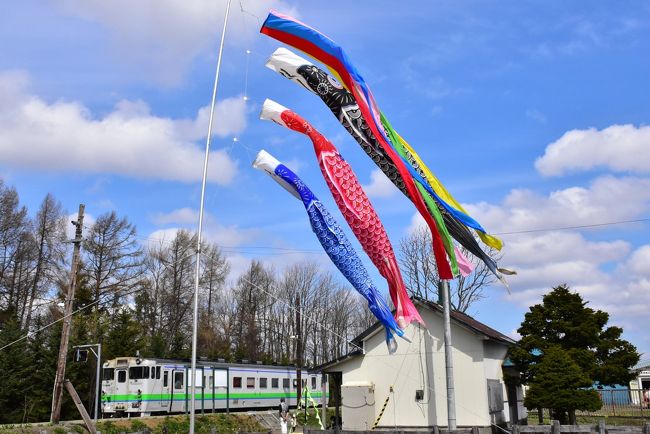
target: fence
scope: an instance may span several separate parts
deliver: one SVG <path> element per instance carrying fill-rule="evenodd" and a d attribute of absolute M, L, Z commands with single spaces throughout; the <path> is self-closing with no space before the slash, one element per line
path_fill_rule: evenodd
<path fill-rule="evenodd" d="M 612 390 L 598 390 L 603 405 L 600 410 L 594 412 L 578 411 L 575 415 L 592 416 L 616 416 L 627 417 L 650 418 L 650 393 L 648 390 L 634 389 L 616 389 Z"/>
<path fill-rule="evenodd" d="M 560 425 L 558 421 L 552 421 L 551 425 L 536 425 L 524 426 L 514 425 L 511 430 L 511 434 L 621 434 L 650 434 L 650 423 L 640 426 L 615 426 L 605 425 L 603 421 L 596 425 Z M 333 430 L 317 431 L 306 430 L 306 434 L 415 434 L 422 434 L 426 433 L 437 434 L 475 434 L 485 431 L 485 427 L 463 428 L 451 431 L 443 428 L 436 427 L 426 430 L 388 430 L 366 431 Z"/>
<path fill-rule="evenodd" d="M 524 426 L 514 425 L 512 428 L 512 434 L 559 434 L 563 433 L 578 434 L 587 434 L 591 433 L 602 434 L 650 434 L 650 423 L 640 426 L 621 426 L 605 425 L 604 421 L 600 421 L 598 425 L 560 425 L 558 421 L 554 420 L 550 425 L 532 425 Z"/>

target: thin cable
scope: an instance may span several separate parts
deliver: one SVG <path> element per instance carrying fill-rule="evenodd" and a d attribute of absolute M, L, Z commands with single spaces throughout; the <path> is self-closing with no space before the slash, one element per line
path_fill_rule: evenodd
<path fill-rule="evenodd" d="M 80 312 L 95 304 L 99 303 L 101 299 L 99 299 L 73 312 L 66 316 L 65 315 L 58 319 L 38 329 L 33 332 L 29 332 L 20 338 L 0 348 L 0 351 L 21 341 L 32 335 L 44 330 L 69 317 L 71 317 L 75 314 Z"/>
<path fill-rule="evenodd" d="M 245 75 L 244 92 L 244 96 L 243 98 L 245 102 L 248 101 L 248 95 L 247 91 L 248 87 L 249 67 L 249 64 L 251 51 L 252 50 L 248 49 L 246 51 L 246 60 Z"/>
<path fill-rule="evenodd" d="M 610 222 L 590 224 L 583 225 L 571 226 L 548 228 L 543 228 L 506 232 L 499 232 L 493 234 L 495 235 L 505 235 L 520 234 L 551 231 L 562 230 L 581 229 L 586 228 L 599 227 L 632 223 L 634 223 L 650 221 L 650 218 L 641 218 L 643 219 L 627 220 Z"/>
<path fill-rule="evenodd" d="M 144 286 L 122 294 L 118 293 L 125 290 L 119 288 L 116 292 L 108 291 L 100 295 L 97 300 L 71 313 L 69 316 L 72 316 L 99 302 L 100 304 L 107 303 L 112 300 L 101 301 L 101 297 L 105 297 L 109 295 L 128 296 L 146 289 Z M 26 333 L 23 337 L 0 348 L 0 351 L 34 334 L 44 330 L 67 318 L 64 316 L 34 331 Z M 168 264 L 163 264 L 164 268 L 177 264 L 186 259 L 193 257 L 195 254 L 193 253 Z M 38 306 L 56 303 L 60 301 L 55 299 L 48 303 L 44 303 Z"/>

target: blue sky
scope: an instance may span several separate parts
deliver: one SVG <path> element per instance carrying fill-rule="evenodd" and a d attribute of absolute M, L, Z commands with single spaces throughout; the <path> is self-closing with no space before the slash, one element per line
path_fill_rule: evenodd
<path fill-rule="evenodd" d="M 223 62 L 206 200 L 206 237 L 223 245 L 236 272 L 256 257 L 280 269 L 294 261 L 313 260 L 329 266 L 310 230 L 301 204 L 249 165 L 262 147 L 297 171 L 332 211 L 336 211 L 306 137 L 257 119 L 263 100 L 269 97 L 301 114 L 336 144 L 365 186 L 395 245 L 420 222 L 413 206 L 399 195 L 317 98 L 264 67 L 265 60 L 280 44 L 257 32 L 270 7 L 295 16 L 326 34 L 343 46 L 374 92 L 380 107 L 448 188 L 490 232 L 503 233 L 650 218 L 650 51 L 650 7 L 647 2 L 414 1 L 397 8 L 394 2 L 240 1 L 233 2 Z M 225 1 L 28 0 L 7 5 L 0 19 L 0 177 L 17 188 L 22 200 L 33 213 L 46 193 L 51 191 L 72 213 L 82 201 L 91 217 L 113 209 L 136 223 L 142 243 L 169 236 L 179 227 L 196 227 L 203 153 L 211 91 Z M 512 335 L 528 306 L 555 285 L 567 282 L 595 307 L 607 310 L 640 350 L 650 355 L 650 238 L 648 221 L 594 228 L 504 235 L 503 265 L 519 270 L 510 280 L 512 295 L 497 286 L 486 291 L 487 299 L 471 309 L 472 315 L 500 330 Z"/>

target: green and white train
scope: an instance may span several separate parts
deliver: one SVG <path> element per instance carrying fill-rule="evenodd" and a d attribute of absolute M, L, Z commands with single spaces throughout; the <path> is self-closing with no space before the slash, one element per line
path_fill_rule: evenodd
<path fill-rule="evenodd" d="M 156 414 L 183 413 L 189 411 L 191 404 L 191 363 L 186 361 L 132 357 L 125 357 L 106 361 L 103 365 L 101 388 L 101 410 L 104 417 L 129 416 L 146 416 Z M 236 363 L 197 361 L 195 396 L 195 412 L 205 412 L 272 408 L 278 406 L 280 399 L 284 397 L 290 407 L 296 406 L 298 382 L 296 368 L 288 366 L 268 365 L 257 363 Z M 327 377 L 302 371 L 302 388 L 307 387 L 312 398 L 319 404 L 328 397 Z"/>

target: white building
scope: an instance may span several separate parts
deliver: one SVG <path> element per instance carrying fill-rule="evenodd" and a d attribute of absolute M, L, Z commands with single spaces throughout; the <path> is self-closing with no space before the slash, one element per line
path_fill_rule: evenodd
<path fill-rule="evenodd" d="M 650 360 L 645 360 L 638 363 L 632 370 L 637 376 L 630 383 L 630 394 L 632 401 L 635 405 L 643 404 L 643 408 L 650 408 Z"/>
<path fill-rule="evenodd" d="M 385 331 L 378 323 L 366 330 L 353 341 L 359 348 L 344 357 L 319 367 L 325 372 L 335 374 L 341 387 L 341 413 L 343 429 L 358 430 L 370 430 L 385 406 L 377 428 L 430 428 L 434 426 L 447 426 L 447 400 L 442 307 L 438 304 L 415 298 L 415 304 L 426 324 L 426 328 L 413 324 L 406 329 L 405 335 L 411 342 L 398 338 L 398 348 L 393 354 L 389 353 L 385 340 Z M 504 366 L 507 350 L 514 343 L 512 339 L 460 312 L 451 312 L 457 427 L 475 426 L 486 427 L 526 418 L 522 402 L 523 398 L 516 373 Z"/>

